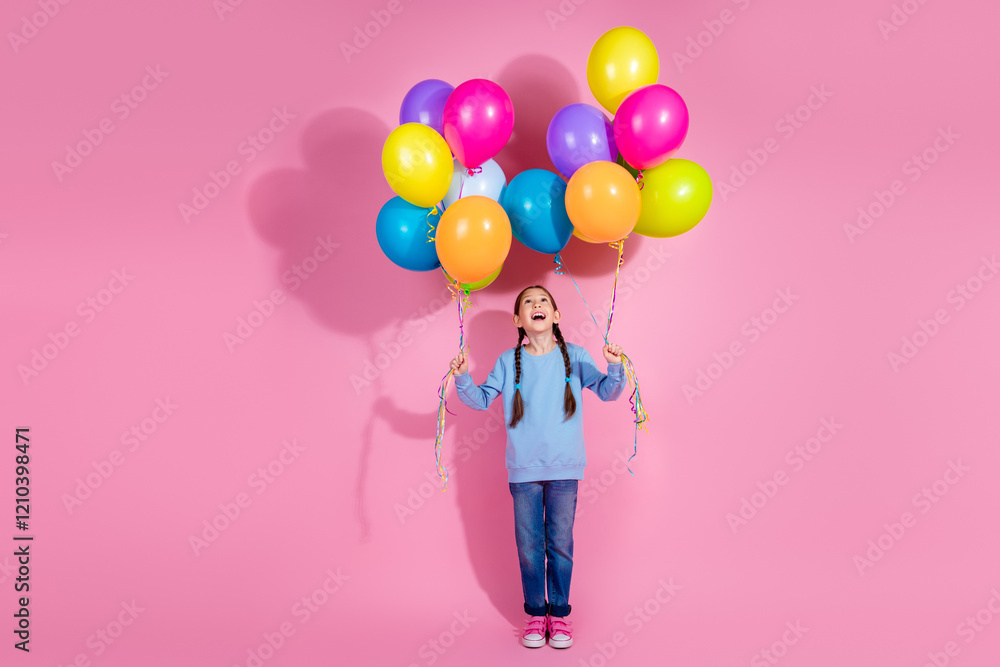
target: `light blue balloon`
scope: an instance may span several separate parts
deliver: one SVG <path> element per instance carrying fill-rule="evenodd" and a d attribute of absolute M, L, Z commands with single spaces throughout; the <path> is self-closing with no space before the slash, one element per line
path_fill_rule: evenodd
<path fill-rule="evenodd" d="M 555 254 L 564 248 L 572 235 L 573 226 L 566 212 L 565 203 L 566 184 L 556 173 L 542 169 L 528 169 L 513 178 L 504 191 L 500 202 L 510 218 L 513 235 L 522 243 L 533 250 L 546 254 Z"/>
<path fill-rule="evenodd" d="M 436 244 L 427 240 L 430 227 L 426 224 L 430 221 L 436 230 L 440 216 L 440 212 L 428 216 L 433 209 L 415 206 L 397 195 L 384 204 L 376 219 L 376 236 L 383 253 L 394 263 L 402 268 L 414 271 L 428 271 L 438 268 L 440 264 L 436 252 Z"/>

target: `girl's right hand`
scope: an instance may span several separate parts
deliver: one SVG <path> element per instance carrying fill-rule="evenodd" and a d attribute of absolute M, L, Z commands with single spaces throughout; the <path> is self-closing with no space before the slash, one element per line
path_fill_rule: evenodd
<path fill-rule="evenodd" d="M 464 374 L 468 371 L 468 360 L 464 352 L 460 352 L 451 362 L 451 368 L 454 373 L 459 375 Z"/>

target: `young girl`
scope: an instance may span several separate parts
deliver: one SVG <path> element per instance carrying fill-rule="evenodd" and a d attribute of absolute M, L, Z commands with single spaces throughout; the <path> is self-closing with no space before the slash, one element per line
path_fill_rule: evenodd
<path fill-rule="evenodd" d="M 451 361 L 458 397 L 469 407 L 485 411 L 501 392 L 507 429 L 506 464 L 514 507 L 515 533 L 527 618 L 522 636 L 523 645 L 534 648 L 544 645 L 547 632 L 551 646 L 564 649 L 572 644 L 572 630 L 566 618 L 571 610 L 568 600 L 572 570 L 574 522 L 578 487 L 586 463 L 582 419 L 577 396 L 587 387 L 605 401 L 618 399 L 626 385 L 620 346 L 606 343 L 602 351 L 608 365 L 608 374 L 600 373 L 587 349 L 564 341 L 558 325 L 561 315 L 551 294 L 542 286 L 533 286 L 523 289 L 515 301 L 513 321 L 519 335 L 516 347 L 502 353 L 484 384 L 477 386 L 468 375 L 468 361 L 462 352 Z"/>

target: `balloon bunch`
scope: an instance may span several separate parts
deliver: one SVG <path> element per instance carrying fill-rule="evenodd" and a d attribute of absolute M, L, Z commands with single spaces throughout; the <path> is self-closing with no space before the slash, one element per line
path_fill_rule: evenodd
<path fill-rule="evenodd" d="M 609 243 L 618 255 L 604 340 L 611 328 L 619 271 L 623 261 L 624 242 L 630 233 L 659 238 L 676 236 L 692 229 L 705 217 L 712 200 L 712 180 L 697 163 L 674 157 L 687 137 L 689 119 L 686 103 L 675 90 L 657 82 L 659 63 L 653 42 L 639 29 L 623 26 L 606 31 L 593 45 L 587 61 L 587 81 L 596 100 L 615 117 L 609 119 L 599 108 L 583 103 L 570 104 L 553 115 L 546 132 L 546 149 L 559 174 L 543 169 L 525 169 L 509 182 L 493 158 L 505 146 L 513 131 L 514 111 L 509 96 L 496 82 L 476 78 L 454 87 L 438 79 L 421 80 L 406 93 L 400 112 L 400 125 L 391 132 L 383 147 L 382 164 L 386 181 L 397 195 L 383 205 L 376 222 L 377 239 L 385 255 L 401 268 L 427 272 L 440 267 L 459 304 L 459 348 L 465 351 L 464 320 L 470 292 L 488 286 L 501 271 L 513 239 L 538 252 L 555 255 L 556 274 L 569 274 L 559 254 L 573 235 L 589 243 Z M 439 386 L 438 430 L 435 445 L 437 468 L 446 489 L 448 473 L 440 462 L 447 392 L 453 374 L 449 370 Z M 632 361 L 622 354 L 627 377 L 633 388 L 630 400 L 637 431 L 648 419 L 640 398 L 638 381 Z"/>
<path fill-rule="evenodd" d="M 381 249 L 392 262 L 409 270 L 426 271 L 441 267 L 451 283 L 474 290 L 488 283 L 487 279 L 497 274 L 509 252 L 512 236 L 509 218 L 498 201 L 506 185 L 506 175 L 492 158 L 505 146 L 513 130 L 514 114 L 510 98 L 498 84 L 484 79 L 469 80 L 455 87 L 443 81 L 432 79 L 419 82 L 405 96 L 400 113 L 400 125 L 391 132 L 383 147 L 382 165 L 385 178 L 396 195 L 382 207 L 376 222 L 376 231 Z"/>
<path fill-rule="evenodd" d="M 608 242 L 617 252 L 617 264 L 604 339 L 606 343 L 612 325 L 619 272 L 623 262 L 624 242 L 630 233 L 653 237 L 673 237 L 690 230 L 704 218 L 712 201 L 712 182 L 705 170 L 692 161 L 674 158 L 687 136 L 689 123 L 688 108 L 678 92 L 658 82 L 659 62 L 653 42 L 639 29 L 623 26 L 606 31 L 593 45 L 587 61 L 587 81 L 596 100 L 615 117 L 611 121 L 597 108 L 584 104 L 571 104 L 555 113 L 546 136 L 547 149 L 554 165 L 567 180 L 564 204 L 576 236 L 590 243 Z M 639 428 L 647 431 L 648 416 L 642 402 L 638 379 L 631 359 L 622 354 L 626 376 L 633 389 L 629 399 L 635 425 L 634 458 Z M 556 272 L 571 275 L 556 252 Z M 574 278 L 573 285 L 584 298 Z"/>
<path fill-rule="evenodd" d="M 673 237 L 690 230 L 705 216 L 712 200 L 712 183 L 706 171 L 692 161 L 674 158 L 688 134 L 689 118 L 686 103 L 674 89 L 656 82 L 660 66 L 653 42 L 639 29 L 623 26 L 606 31 L 593 45 L 587 61 L 587 81 L 596 100 L 615 117 L 610 122 L 598 108 L 583 104 L 568 105 L 555 114 L 547 132 L 547 146 L 554 165 L 568 180 L 566 205 L 577 235 L 590 242 L 616 242 L 631 233 L 652 237 Z"/>

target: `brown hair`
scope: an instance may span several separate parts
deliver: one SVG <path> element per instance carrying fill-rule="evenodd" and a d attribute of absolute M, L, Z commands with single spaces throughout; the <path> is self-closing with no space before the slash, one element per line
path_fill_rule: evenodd
<path fill-rule="evenodd" d="M 564 421 L 572 417 L 576 409 L 576 401 L 571 389 L 569 379 L 571 375 L 571 365 L 567 347 L 562 334 L 557 323 L 553 323 L 553 332 L 561 350 L 565 367 L 566 377 L 564 396 Z M 511 421 L 509 427 L 514 428 L 523 417 L 524 407 L 519 386 L 515 391 L 513 400 Z M 526 333 L 523 327 L 518 328 L 519 335 L 514 355 L 515 359 L 515 385 L 520 384 L 522 343 Z M 552 305 L 553 310 L 557 310 L 556 303 L 550 292 L 544 287 L 540 285 L 525 287 L 516 298 L 514 306 L 514 314 L 518 315 L 523 296 L 529 289 L 540 289 L 546 293 Z"/>

